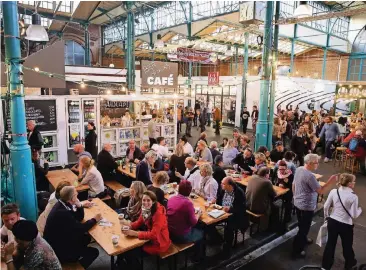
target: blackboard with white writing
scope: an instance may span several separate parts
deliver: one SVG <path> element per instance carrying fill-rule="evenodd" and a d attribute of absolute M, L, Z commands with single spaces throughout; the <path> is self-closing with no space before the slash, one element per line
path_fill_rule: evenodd
<path fill-rule="evenodd" d="M 57 130 L 56 107 L 56 100 L 25 100 L 25 108 L 26 120 L 35 120 L 37 126 L 39 131 L 52 131 Z M 7 131 L 11 130 L 11 122 L 9 117 L 7 120 Z"/>

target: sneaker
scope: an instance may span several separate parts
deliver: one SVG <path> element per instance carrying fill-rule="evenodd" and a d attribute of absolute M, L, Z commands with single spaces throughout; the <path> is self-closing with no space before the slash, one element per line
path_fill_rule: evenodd
<path fill-rule="evenodd" d="M 324 159 L 324 163 L 326 163 L 330 161 L 326 156 Z"/>

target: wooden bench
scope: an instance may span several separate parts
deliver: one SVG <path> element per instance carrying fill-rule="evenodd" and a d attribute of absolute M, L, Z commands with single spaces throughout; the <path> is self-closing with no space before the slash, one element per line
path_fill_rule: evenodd
<path fill-rule="evenodd" d="M 262 214 L 256 214 L 248 210 L 246 210 L 247 214 L 249 214 L 252 218 L 253 216 L 254 220 L 250 226 L 250 235 L 253 235 L 253 224 L 257 224 L 257 234 L 260 230 L 260 221 L 261 217 L 265 216 Z"/>
<path fill-rule="evenodd" d="M 68 263 L 62 264 L 62 269 L 65 270 L 84 270 L 83 266 L 78 262 L 74 262 L 76 263 Z"/>
<path fill-rule="evenodd" d="M 187 269 L 187 262 L 188 258 L 187 256 L 187 252 L 184 252 L 185 251 L 189 249 L 195 245 L 194 243 L 190 243 L 180 244 L 174 243 L 174 245 L 179 252 L 179 253 L 182 252 L 186 253 L 185 254 L 185 269 Z"/>
<path fill-rule="evenodd" d="M 123 189 L 126 187 L 124 186 L 118 182 L 114 180 L 110 180 L 112 181 L 105 181 L 105 185 L 115 192 L 121 189 Z"/>
<path fill-rule="evenodd" d="M 157 259 L 157 269 L 159 270 L 160 268 L 160 259 L 164 260 L 165 259 L 173 256 L 173 269 L 175 269 L 176 262 L 174 254 L 175 255 L 180 252 L 179 251 L 174 244 L 171 244 L 169 248 L 166 252 L 162 252 L 158 254 Z M 169 269 L 171 269 L 171 262 L 169 259 Z"/>

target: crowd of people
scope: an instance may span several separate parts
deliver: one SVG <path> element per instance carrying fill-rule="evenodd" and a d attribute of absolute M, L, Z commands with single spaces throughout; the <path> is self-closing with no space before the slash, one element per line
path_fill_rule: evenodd
<path fill-rule="evenodd" d="M 138 147 L 134 140 L 130 140 L 123 164 L 134 164 L 136 168 L 136 178 L 132 179 L 124 174 L 119 163 L 111 155 L 111 144 L 105 144 L 99 154 L 87 143 L 88 150 L 81 144 L 75 145 L 73 150 L 79 161 L 71 169 L 77 176 L 80 185 L 89 185 L 88 197 L 103 197 L 107 194 L 103 181 L 116 180 L 129 188 L 130 198 L 126 207 L 120 206 L 117 212 L 123 214 L 121 221 L 122 234 L 150 241 L 142 247 L 144 253 L 152 255 L 167 251 L 171 243 L 195 243 L 196 252 L 193 261 L 200 261 L 203 255 L 203 229 L 199 221 L 203 211 L 196 211 L 189 197 L 192 193 L 205 199 L 208 203 L 221 205 L 224 211 L 231 214 L 226 221 L 223 238 L 216 229 L 208 231 L 209 239 L 222 241 L 222 258 L 230 258 L 235 230 L 245 232 L 249 225 L 249 219 L 245 210 L 262 215 L 261 230 L 282 230 L 287 228 L 279 228 L 279 208 L 276 202 L 278 198 L 274 186 L 288 190 L 282 198 L 285 224 L 292 220 L 292 210 L 296 212 L 299 229 L 294 239 L 292 252 L 294 257 L 306 255 L 306 246 L 312 242 L 308 235 L 318 200 L 318 194 L 324 194 L 329 187 L 338 182 L 339 188 L 331 190 L 324 207 L 324 212 L 328 222 L 329 237 L 324 253 L 322 264 L 323 269 L 331 269 L 338 235 L 342 238 L 346 270 L 357 264 L 352 247 L 353 239 L 353 220 L 361 214 L 357 196 L 353 193 L 356 177 L 350 174 L 333 175 L 321 186 L 313 173 L 319 167 L 319 152 L 324 150 L 324 162 L 331 162 L 334 148 L 339 143 L 347 146 L 347 151 L 360 161 L 361 173 L 365 172 L 366 141 L 363 137 L 366 125 L 361 115 L 352 114 L 349 120 L 341 116 L 334 123 L 334 117 L 314 110 L 311 114 L 299 114 L 298 110 L 278 111 L 273 125 L 273 150 L 269 151 L 265 146 L 258 146 L 256 153 L 250 146 L 250 138 L 246 135 L 247 125 L 244 121 L 251 117 L 254 124 L 258 117 L 258 111 L 255 106 L 251 115 L 245 107 L 242 114 L 243 123 L 243 133 L 234 128 L 232 138 L 223 138 L 222 142 L 208 141 L 206 132 L 201 133 L 194 147 L 188 141 L 191 126 L 202 120 L 200 127 L 212 118 L 216 123 L 216 132 L 219 132 L 219 122 L 214 119 L 219 108 L 203 109 L 203 114 L 209 117 L 200 116 L 200 108 L 182 110 L 180 121 L 178 115 L 178 131 L 181 131 L 181 121 L 187 123 L 186 134 L 180 138 L 173 153 L 165 146 L 165 137 L 156 137 L 154 133 L 154 114 L 148 125 L 150 141 Z M 78 261 L 85 269 L 99 256 L 98 250 L 89 246 L 91 239 L 87 233 L 103 216 L 99 214 L 84 222 L 84 209 L 93 206 L 89 201 L 83 201 L 73 185 L 66 181 L 59 183 L 36 223 L 21 218 L 18 207 L 14 204 L 3 205 L 1 215 L 4 225 L 1 230 L 2 254 L 9 269 L 15 269 L 22 264 L 25 269 L 61 269 L 61 263 Z M 117 263 L 119 267 L 136 263 L 136 251 L 131 251 L 119 256 Z M 176 183 L 179 194 L 166 200 L 164 190 L 167 183 Z M 34 128 L 28 138 L 37 137 L 33 153 L 33 161 L 39 165 L 39 136 Z M 36 189 L 46 189 L 43 184 L 48 168 L 40 166 Z M 247 186 L 240 184 L 227 170 L 244 178 L 251 177 Z M 93 144 L 95 126 L 89 123 L 90 140 Z"/>

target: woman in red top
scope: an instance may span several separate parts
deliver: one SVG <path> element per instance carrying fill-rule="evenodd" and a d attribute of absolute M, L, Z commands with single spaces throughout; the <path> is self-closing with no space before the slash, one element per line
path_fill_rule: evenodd
<path fill-rule="evenodd" d="M 161 204 L 157 202 L 157 198 L 155 194 L 151 191 L 147 191 L 143 193 L 141 214 L 138 220 L 134 222 L 129 224 L 130 226 L 128 230 L 124 230 L 124 225 L 122 228 L 122 232 L 126 235 L 134 237 L 137 237 L 142 240 L 151 240 L 143 246 L 143 250 L 148 254 L 152 255 L 167 251 L 171 243 L 169 236 L 168 225 L 166 215 L 166 210 Z M 140 228 L 145 224 L 148 231 L 136 231 Z"/>

